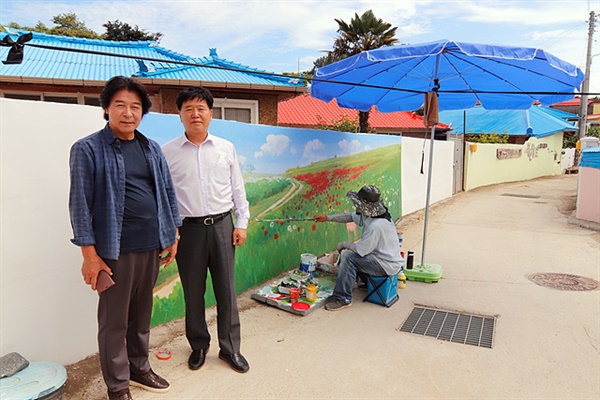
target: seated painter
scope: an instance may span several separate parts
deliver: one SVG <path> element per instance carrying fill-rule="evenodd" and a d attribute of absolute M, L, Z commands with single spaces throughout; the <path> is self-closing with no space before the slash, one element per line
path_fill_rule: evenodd
<path fill-rule="evenodd" d="M 355 204 L 356 212 L 331 215 L 324 215 L 320 214 L 313 217 L 315 221 L 320 222 L 328 221 L 342 223 L 353 222 L 363 228 L 361 240 L 354 242 L 340 242 L 337 247 L 340 252 L 340 267 L 332 298 L 324 308 L 330 311 L 336 311 L 350 306 L 352 302 L 352 290 L 358 274 L 365 274 L 375 276 L 386 276 L 398 273 L 405 262 L 400 254 L 396 229 L 388 210 L 381 200 L 381 192 L 376 186 L 368 185 L 363 187 L 357 192 L 349 191 L 346 196 Z"/>

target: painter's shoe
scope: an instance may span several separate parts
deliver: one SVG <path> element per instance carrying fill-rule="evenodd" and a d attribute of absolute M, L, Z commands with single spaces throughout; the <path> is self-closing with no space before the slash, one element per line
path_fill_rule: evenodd
<path fill-rule="evenodd" d="M 346 303 L 342 300 L 337 298 L 335 298 L 325 305 L 325 309 L 329 311 L 337 311 L 351 306 L 352 303 Z"/>

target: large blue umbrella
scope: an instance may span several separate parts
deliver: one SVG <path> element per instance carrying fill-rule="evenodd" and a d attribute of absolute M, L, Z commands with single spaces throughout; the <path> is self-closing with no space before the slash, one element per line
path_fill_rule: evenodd
<path fill-rule="evenodd" d="M 523 47 L 476 44 L 442 40 L 422 44 L 393 46 L 367 51 L 315 70 L 311 87 L 311 96 L 328 102 L 335 98 L 339 106 L 366 111 L 375 105 L 380 112 L 413 111 L 425 104 L 426 125 L 431 127 L 431 137 L 421 265 L 424 265 L 431 182 L 434 130 L 438 110 L 470 109 L 479 102 L 485 109 L 529 109 L 537 99 L 543 106 L 571 99 L 579 89 L 584 77 L 581 69 L 540 49 Z"/>

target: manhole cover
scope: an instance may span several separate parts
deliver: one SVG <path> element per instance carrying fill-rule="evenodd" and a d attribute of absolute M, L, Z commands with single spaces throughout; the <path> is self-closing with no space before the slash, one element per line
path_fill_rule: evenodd
<path fill-rule="evenodd" d="M 529 279 L 539 286 L 547 287 L 560 290 L 571 291 L 588 291 L 595 290 L 600 286 L 599 282 L 592 279 L 576 275 L 556 273 L 539 273 L 529 276 Z"/>
<path fill-rule="evenodd" d="M 400 331 L 413 334 L 432 337 L 442 340 L 458 343 L 488 348 L 492 348 L 495 322 L 495 317 L 480 316 L 421 307 L 415 307 L 400 329 Z"/>

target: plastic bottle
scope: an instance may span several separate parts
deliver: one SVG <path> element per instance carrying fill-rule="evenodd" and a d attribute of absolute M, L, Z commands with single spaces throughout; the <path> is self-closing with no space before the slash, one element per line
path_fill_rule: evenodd
<path fill-rule="evenodd" d="M 311 301 L 312 302 L 316 300 L 316 296 L 317 292 L 316 286 L 313 284 L 311 283 L 306 286 L 306 294 L 305 296 L 307 301 Z"/>
<path fill-rule="evenodd" d="M 403 268 L 400 268 L 400 270 L 398 273 L 398 288 L 401 289 L 405 289 L 406 287 L 406 277 L 404 273 Z M 400 249 L 402 247 L 403 237 L 402 233 L 398 233 L 398 237 L 399 245 Z M 404 258 L 404 252 L 400 250 L 401 257 Z"/>
<path fill-rule="evenodd" d="M 409 250 L 408 255 L 406 262 L 406 268 L 409 269 L 413 269 L 414 255 L 414 254 L 411 250 L 410 252 Z"/>

